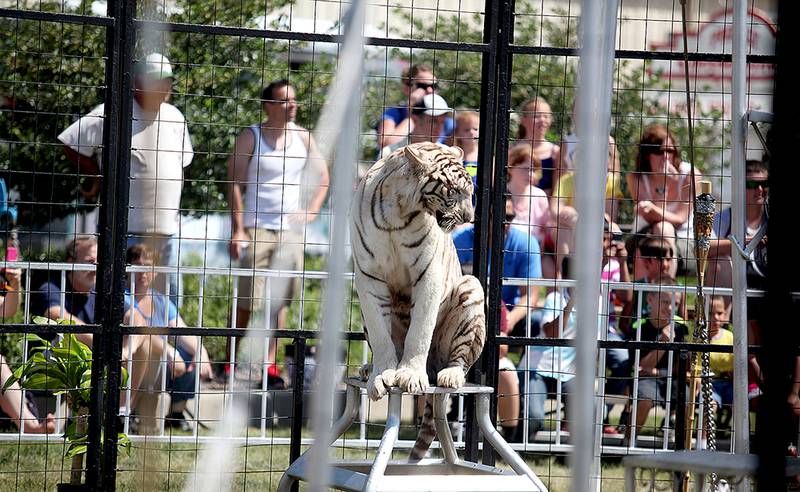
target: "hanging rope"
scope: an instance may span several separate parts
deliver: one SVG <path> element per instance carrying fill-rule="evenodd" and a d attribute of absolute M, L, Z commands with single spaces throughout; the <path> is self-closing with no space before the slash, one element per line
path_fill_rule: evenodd
<path fill-rule="evenodd" d="M 690 183 L 693 201 L 695 254 L 697 267 L 697 280 L 695 310 L 696 319 L 694 333 L 695 342 L 709 344 L 704 287 L 705 279 L 705 270 L 707 265 L 715 206 L 715 200 L 711 193 L 710 183 L 703 182 L 699 196 L 696 189 L 695 157 L 694 149 L 692 103 L 690 87 L 686 6 L 686 0 L 680 0 L 681 5 L 684 63 L 684 77 L 686 97 L 690 166 Z M 716 429 L 714 417 L 710 364 L 710 353 L 703 352 L 698 356 L 700 360 L 704 421 L 703 429 L 707 440 L 707 450 L 716 451 Z M 696 358 L 692 357 L 690 364 L 690 373 L 692 377 L 692 388 L 690 399 L 686 437 L 686 449 L 690 448 L 695 411 L 694 398 L 697 392 L 698 380 L 695 376 Z M 717 491 L 718 477 L 713 472 L 710 477 L 711 481 L 711 490 Z M 683 488 L 685 492 L 688 488 L 688 472 L 684 475 Z"/>

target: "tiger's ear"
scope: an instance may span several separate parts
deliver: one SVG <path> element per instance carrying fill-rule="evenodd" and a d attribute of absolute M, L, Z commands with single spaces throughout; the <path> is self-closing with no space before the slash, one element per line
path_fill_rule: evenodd
<path fill-rule="evenodd" d="M 433 162 L 425 146 L 418 144 L 412 144 L 404 147 L 404 154 L 409 161 L 414 172 L 418 176 L 426 173 L 430 169 Z"/>
<path fill-rule="evenodd" d="M 464 153 L 463 149 L 457 146 L 450 146 L 449 149 L 450 151 L 458 161 L 463 162 Z"/>

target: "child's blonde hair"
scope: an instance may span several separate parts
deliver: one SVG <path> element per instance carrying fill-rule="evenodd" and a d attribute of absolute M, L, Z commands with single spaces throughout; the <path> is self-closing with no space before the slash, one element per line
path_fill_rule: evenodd
<path fill-rule="evenodd" d="M 455 119 L 455 129 L 467 123 L 475 121 L 480 122 L 480 114 L 474 111 L 468 110 L 458 111 L 457 109 Z"/>

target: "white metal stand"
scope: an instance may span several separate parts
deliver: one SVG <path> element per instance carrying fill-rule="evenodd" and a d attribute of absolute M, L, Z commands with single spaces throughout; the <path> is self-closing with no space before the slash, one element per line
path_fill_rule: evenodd
<path fill-rule="evenodd" d="M 332 462 L 332 473 L 331 488 L 350 491 L 386 491 L 390 490 L 421 491 L 433 490 L 440 491 L 547 491 L 546 487 L 538 477 L 500 435 L 492 424 L 489 415 L 489 398 L 494 393 L 491 387 L 469 384 L 457 390 L 435 387 L 429 387 L 424 394 L 434 394 L 434 417 L 437 434 L 444 455 L 444 459 L 425 459 L 413 462 L 390 459 L 398 436 L 400 424 L 402 390 L 392 387 L 389 393 L 388 416 L 384 433 L 374 460 L 337 460 Z M 486 441 L 513 470 L 508 470 L 462 460 L 458 458 L 446 416 L 447 397 L 451 394 L 474 394 L 477 401 L 476 407 L 479 427 Z M 358 410 L 360 389 L 366 388 L 366 382 L 352 378 L 345 381 L 347 385 L 347 398 L 345 412 L 334 424 L 331 434 L 333 440 L 338 439 L 353 423 Z M 316 472 L 309 467 L 310 448 L 284 472 L 278 487 L 280 492 L 288 492 L 296 481 L 308 481 L 310 476 Z"/>

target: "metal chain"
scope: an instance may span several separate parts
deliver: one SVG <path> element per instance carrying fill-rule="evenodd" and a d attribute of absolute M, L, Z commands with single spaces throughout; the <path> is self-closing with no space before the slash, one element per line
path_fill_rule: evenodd
<path fill-rule="evenodd" d="M 694 199 L 693 207 L 696 227 L 698 222 L 710 217 L 699 217 L 698 210 L 698 199 L 696 182 L 691 90 L 689 75 L 688 42 L 688 35 L 686 8 L 686 0 L 680 0 L 682 19 L 684 67 L 684 78 L 686 95 L 688 134 L 691 172 L 690 177 L 692 195 Z M 701 379 L 702 387 L 701 392 L 704 404 L 703 430 L 706 436 L 707 450 L 716 451 L 716 429 L 713 409 L 711 404 L 713 400 L 712 391 L 710 363 L 710 355 L 707 351 L 701 355 Z M 709 343 L 707 322 L 705 306 L 704 281 L 704 272 L 700 269 L 705 267 L 705 261 L 701 262 L 697 253 L 698 259 L 696 313 L 697 318 L 694 333 L 695 340 L 705 344 Z M 709 239 L 702 237 L 695 237 L 695 252 L 705 249 L 707 255 L 708 245 L 700 243 Z M 718 477 L 713 472 L 710 477 L 712 491 L 717 491 Z M 706 216 L 708 211 L 703 207 Z M 694 366 L 691 373 L 694 377 Z M 691 398 L 696 397 L 692 393 Z"/>

